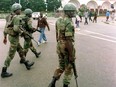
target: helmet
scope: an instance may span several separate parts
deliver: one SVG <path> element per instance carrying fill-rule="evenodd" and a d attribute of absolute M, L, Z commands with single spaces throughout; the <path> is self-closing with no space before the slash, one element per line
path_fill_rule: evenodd
<path fill-rule="evenodd" d="M 74 4 L 70 3 L 69 3 L 65 5 L 63 9 L 65 11 L 76 11 L 76 8 Z"/>
<path fill-rule="evenodd" d="M 11 10 L 14 11 L 19 10 L 23 7 L 18 3 L 16 3 L 12 5 Z"/>
<path fill-rule="evenodd" d="M 24 13 L 27 15 L 32 14 L 33 11 L 30 9 L 25 9 Z"/>

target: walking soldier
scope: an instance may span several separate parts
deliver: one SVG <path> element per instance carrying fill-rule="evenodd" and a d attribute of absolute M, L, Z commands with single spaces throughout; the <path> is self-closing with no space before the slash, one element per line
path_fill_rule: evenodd
<path fill-rule="evenodd" d="M 12 76 L 12 73 L 8 73 L 7 70 L 7 69 L 10 65 L 11 62 L 15 55 L 16 51 L 18 52 L 21 59 L 21 61 L 24 65 L 25 63 L 26 68 L 29 70 L 34 63 L 35 62 L 31 62 L 31 64 L 29 61 L 25 60 L 25 55 L 24 57 L 23 49 L 20 44 L 19 41 L 19 37 L 22 32 L 19 28 L 21 19 L 20 20 L 20 15 L 22 6 L 20 4 L 17 3 L 13 4 L 11 10 L 12 8 L 13 14 L 12 13 L 11 18 L 9 18 L 10 20 L 8 24 L 8 20 L 7 18 L 7 22 L 4 32 L 4 39 L 3 41 L 5 45 L 7 42 L 7 34 L 9 35 L 8 40 L 9 38 L 10 45 L 8 54 L 6 59 L 4 63 L 4 67 L 2 69 L 1 77 L 4 78 L 4 77 L 8 77 Z"/>
<path fill-rule="evenodd" d="M 55 87 L 55 84 L 56 82 L 60 77 L 63 73 L 64 71 L 63 87 L 68 87 L 68 86 L 70 83 L 71 78 L 73 73 L 72 68 L 73 68 L 72 64 L 75 60 L 75 49 L 73 44 L 74 42 L 74 26 L 72 20 L 72 16 L 73 18 L 76 10 L 76 8 L 73 4 L 69 3 L 65 5 L 63 9 L 64 11 L 64 17 L 61 18 L 61 16 L 56 22 L 56 33 L 57 47 L 57 51 L 59 59 L 59 68 L 55 70 L 52 81 L 51 82 L 48 87 Z"/>

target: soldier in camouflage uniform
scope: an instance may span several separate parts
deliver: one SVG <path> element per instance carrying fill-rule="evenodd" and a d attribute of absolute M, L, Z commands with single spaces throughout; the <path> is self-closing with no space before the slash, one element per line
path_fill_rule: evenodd
<path fill-rule="evenodd" d="M 7 69 L 10 65 L 11 62 L 15 55 L 16 51 L 18 52 L 21 59 L 21 63 L 25 64 L 26 68 L 29 70 L 34 63 L 35 62 L 31 62 L 31 64 L 29 61 L 25 60 L 25 55 L 24 57 L 23 49 L 20 44 L 19 41 L 19 36 L 22 32 L 23 33 L 20 29 L 19 27 L 20 25 L 20 20 L 21 22 L 20 16 L 19 16 L 21 12 L 21 8 L 22 6 L 20 4 L 17 3 L 13 4 L 11 10 L 12 8 L 13 14 L 8 17 L 7 18 L 11 17 L 10 18 L 12 19 L 9 19 L 10 21 L 8 21 L 8 19 L 6 20 L 7 24 L 6 22 L 6 24 L 4 32 L 4 39 L 3 41 L 5 45 L 7 42 L 7 34 L 9 35 L 8 40 L 9 38 L 10 46 L 9 51 L 6 59 L 4 63 L 4 67 L 2 69 L 1 77 L 4 78 L 4 77 L 8 77 L 12 76 L 12 73 L 8 73 L 7 70 Z M 11 22 L 9 23 L 8 23 L 9 22 Z"/>
<path fill-rule="evenodd" d="M 25 15 L 22 19 L 23 23 L 23 27 L 26 31 L 27 32 L 32 36 L 32 34 L 35 30 L 36 32 L 36 29 L 32 27 L 32 22 L 31 18 L 32 14 L 32 10 L 30 9 L 25 9 L 25 12 L 24 10 Z M 33 44 L 30 37 L 28 35 L 24 35 L 24 41 L 25 39 L 24 43 L 24 47 L 25 57 L 27 53 L 29 48 L 30 48 L 33 53 L 35 54 L 36 58 L 38 58 L 41 53 L 42 52 L 37 52 L 33 45 Z"/>
<path fill-rule="evenodd" d="M 73 4 L 69 3 L 65 5 L 63 9 L 64 11 L 64 17 L 60 17 L 56 22 L 56 33 L 57 47 L 57 51 L 59 59 L 59 65 L 58 69 L 55 70 L 53 78 L 51 82 L 48 87 L 55 87 L 55 84 L 56 82 L 60 77 L 63 73 L 64 71 L 63 87 L 68 87 L 68 86 L 70 83 L 71 78 L 73 73 L 72 70 L 72 64 L 70 63 L 73 63 L 75 59 L 75 49 L 73 43 L 74 45 L 74 26 L 72 20 L 73 15 L 74 17 L 74 12 L 76 11 L 76 7 Z"/>

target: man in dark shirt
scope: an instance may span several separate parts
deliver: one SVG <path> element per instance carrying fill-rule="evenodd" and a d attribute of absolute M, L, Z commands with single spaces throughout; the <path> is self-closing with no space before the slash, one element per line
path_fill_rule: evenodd
<path fill-rule="evenodd" d="M 43 17 L 43 13 L 40 13 L 40 17 L 38 18 L 37 29 L 38 27 L 41 33 L 38 41 L 38 45 L 40 45 L 42 43 L 42 39 L 43 39 L 43 43 L 45 43 L 47 40 L 46 36 L 44 32 L 45 32 L 45 29 L 46 25 L 48 29 L 50 32 L 50 29 L 45 17 Z"/>

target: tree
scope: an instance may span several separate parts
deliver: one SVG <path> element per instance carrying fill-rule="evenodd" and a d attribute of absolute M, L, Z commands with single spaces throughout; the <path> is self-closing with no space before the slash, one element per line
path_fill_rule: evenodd
<path fill-rule="evenodd" d="M 10 0 L 1 0 L 0 3 L 0 13 L 2 11 L 3 13 L 3 11 L 7 12 L 12 9 L 10 8 L 12 3 L 11 2 Z"/>
<path fill-rule="evenodd" d="M 48 11 L 54 11 L 60 7 L 61 5 L 61 0 L 47 0 L 47 7 Z"/>
<path fill-rule="evenodd" d="M 29 8 L 33 10 L 34 11 L 46 11 L 46 4 L 44 0 L 20 0 L 20 4 L 22 5 L 22 10 L 27 9 L 25 8 Z M 0 11 L 4 12 L 8 12 L 12 10 L 10 9 L 13 3 L 14 5 L 15 1 L 17 3 L 19 3 L 19 0 L 0 0 Z M 46 0 L 47 2 L 47 7 L 48 11 L 54 11 L 60 7 L 61 5 L 61 0 Z"/>
<path fill-rule="evenodd" d="M 24 0 L 26 1 L 22 0 L 23 2 L 22 3 L 23 9 L 29 8 L 33 10 L 34 11 L 45 11 L 45 7 L 46 9 L 45 4 L 44 0 Z"/>

